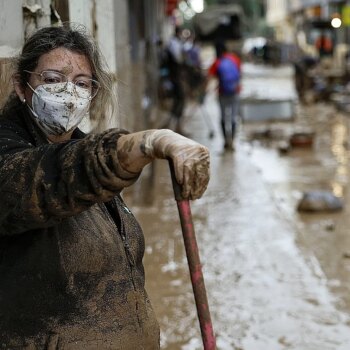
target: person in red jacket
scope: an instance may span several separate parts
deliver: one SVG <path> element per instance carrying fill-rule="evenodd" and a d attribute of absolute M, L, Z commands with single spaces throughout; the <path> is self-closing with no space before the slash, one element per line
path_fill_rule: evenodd
<path fill-rule="evenodd" d="M 234 150 L 233 143 L 236 130 L 236 117 L 238 112 L 239 102 L 239 98 L 241 71 L 241 59 L 235 54 L 228 52 L 224 43 L 220 41 L 215 43 L 216 54 L 216 58 L 212 65 L 209 67 L 208 74 L 208 78 L 215 77 L 218 79 L 219 87 L 218 86 L 219 101 L 221 113 L 221 127 L 223 135 L 225 141 L 224 146 L 224 150 Z"/>

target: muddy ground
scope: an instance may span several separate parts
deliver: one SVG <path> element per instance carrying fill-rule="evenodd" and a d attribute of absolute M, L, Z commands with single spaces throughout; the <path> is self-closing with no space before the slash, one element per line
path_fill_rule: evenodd
<path fill-rule="evenodd" d="M 205 111 L 209 114 L 216 135 L 210 139 L 208 124 L 198 106 L 187 105 L 186 129 L 194 139 L 208 146 L 211 152 L 212 172 L 210 184 L 204 197 L 191 204 L 212 318 L 217 340 L 217 348 L 223 350 L 277 350 L 281 349 L 308 350 L 344 350 L 350 347 L 350 255 L 349 136 L 350 116 L 340 113 L 329 103 L 317 103 L 304 106 L 296 103 L 293 121 L 247 122 L 240 120 L 234 152 L 223 152 L 223 142 L 218 127 L 219 112 L 214 93 L 210 93 L 205 100 Z M 152 205 L 133 207 L 134 212 L 144 229 L 146 237 L 146 253 L 145 260 L 147 288 L 160 322 L 162 349 L 194 350 L 203 348 L 196 313 L 176 205 L 173 196 L 167 164 L 163 161 L 156 161 L 156 188 Z M 259 75 L 246 74 L 243 83 L 243 94 L 260 87 L 273 95 L 273 91 L 293 91 L 293 77 L 289 68 L 273 69 L 266 67 L 258 67 Z M 333 213 L 299 213 L 296 207 L 304 191 L 320 189 L 332 192 L 344 201 L 344 210 Z M 307 147 L 280 148 L 294 130 L 314 130 L 313 144 Z"/>

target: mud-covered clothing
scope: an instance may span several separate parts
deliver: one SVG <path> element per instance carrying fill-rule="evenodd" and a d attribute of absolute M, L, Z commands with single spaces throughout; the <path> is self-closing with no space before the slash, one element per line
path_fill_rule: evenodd
<path fill-rule="evenodd" d="M 119 194 L 122 189 L 136 181 L 139 174 L 133 174 L 123 170 L 119 163 L 116 148 L 117 139 L 124 131 L 112 129 L 104 133 L 86 136 L 78 130 L 74 133 L 71 141 L 49 144 L 34 124 L 25 107 L 20 105 L 15 113 L 0 117 L 0 343 L 3 349 L 159 349 L 159 327 L 144 287 L 144 272 L 142 261 L 144 250 L 144 236 L 136 220 L 122 200 Z"/>

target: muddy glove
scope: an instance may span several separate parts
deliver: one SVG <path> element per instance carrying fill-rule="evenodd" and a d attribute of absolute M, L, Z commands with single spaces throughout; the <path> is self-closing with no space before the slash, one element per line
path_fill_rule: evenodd
<path fill-rule="evenodd" d="M 145 147 L 144 151 L 147 156 L 154 158 L 158 158 L 165 159 L 170 158 L 174 164 L 175 176 L 178 183 L 182 188 L 182 197 L 188 199 L 195 199 L 200 198 L 206 189 L 209 181 L 210 164 L 208 148 L 192 140 L 182 136 L 170 130 L 164 129 L 159 130 L 153 130 L 148 132 L 144 135 Z"/>

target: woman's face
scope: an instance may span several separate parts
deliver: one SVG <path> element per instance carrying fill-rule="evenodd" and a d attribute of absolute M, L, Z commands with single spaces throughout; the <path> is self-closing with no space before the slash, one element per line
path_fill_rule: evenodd
<path fill-rule="evenodd" d="M 42 55 L 39 59 L 37 67 L 32 72 L 40 73 L 46 70 L 52 70 L 57 71 L 67 76 L 68 81 L 74 81 L 79 77 L 84 76 L 92 79 L 92 73 L 90 64 L 86 56 L 84 55 L 73 52 L 65 48 L 61 47 L 62 48 L 57 48 L 47 53 Z M 31 107 L 33 91 L 39 85 L 43 83 L 40 80 L 41 77 L 37 74 L 30 74 L 28 82 L 32 88 L 32 89 L 28 86 L 15 85 L 16 92 L 22 102 L 24 99 Z"/>

